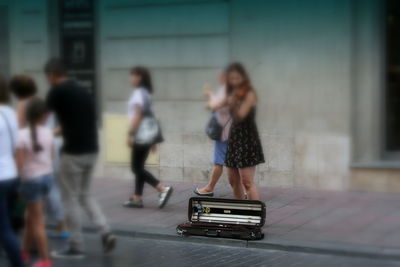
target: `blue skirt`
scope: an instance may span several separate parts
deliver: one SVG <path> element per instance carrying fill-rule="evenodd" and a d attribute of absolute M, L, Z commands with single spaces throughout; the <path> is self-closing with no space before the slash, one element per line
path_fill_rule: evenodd
<path fill-rule="evenodd" d="M 227 141 L 215 141 L 214 147 L 214 151 L 213 164 L 216 165 L 224 165 L 225 161 L 225 157 L 227 150 Z"/>

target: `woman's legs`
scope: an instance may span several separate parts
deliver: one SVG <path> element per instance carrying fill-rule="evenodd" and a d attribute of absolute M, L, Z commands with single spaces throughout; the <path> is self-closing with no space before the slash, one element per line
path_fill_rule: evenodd
<path fill-rule="evenodd" d="M 16 236 L 11 227 L 8 209 L 8 201 L 7 197 L 13 188 L 15 181 L 5 181 L 0 183 L 0 242 L 5 250 L 11 264 L 11 266 L 19 267 L 23 267 L 24 265 L 22 260 L 22 256 L 20 248 L 19 243 Z"/>
<path fill-rule="evenodd" d="M 45 229 L 45 219 L 43 209 L 43 205 L 42 201 L 36 201 L 28 204 L 26 213 L 27 221 L 27 228 L 26 235 L 27 238 L 32 237 L 37 247 L 39 254 L 40 260 L 49 260 L 48 248 L 48 244 Z"/>
<path fill-rule="evenodd" d="M 35 242 L 33 234 L 34 229 L 33 228 L 33 223 L 29 217 L 28 214 L 28 207 L 26 207 L 25 216 L 25 225 L 23 233 L 23 241 L 22 248 L 24 255 L 29 255 L 29 253 L 34 246 L 34 242 Z"/>
<path fill-rule="evenodd" d="M 254 177 L 256 168 L 257 167 L 254 166 L 250 167 L 242 168 L 238 169 L 241 180 L 246 191 L 248 196 L 248 199 L 253 200 L 259 200 L 259 193 L 257 188 L 254 182 Z"/>
<path fill-rule="evenodd" d="M 135 201 L 140 201 L 142 197 L 143 193 L 144 183 L 146 182 L 155 188 L 160 192 L 164 192 L 165 188 L 152 174 L 145 170 L 145 162 L 149 154 L 151 147 L 149 146 L 138 145 L 134 145 L 132 153 L 131 164 L 132 171 L 135 175 L 135 192 L 132 198 Z"/>
<path fill-rule="evenodd" d="M 227 142 L 225 141 L 215 141 L 214 146 L 214 153 L 213 160 L 214 166 L 212 172 L 211 178 L 209 182 L 205 187 L 198 189 L 198 192 L 204 194 L 213 192 L 215 187 L 223 172 L 223 166 L 225 162 L 225 158 L 227 150 Z"/>
<path fill-rule="evenodd" d="M 236 168 L 227 168 L 228 178 L 230 183 L 233 190 L 233 194 L 236 199 L 244 199 L 244 193 L 241 178 L 239 172 L 240 171 Z"/>
<path fill-rule="evenodd" d="M 202 188 L 201 188 L 197 190 L 201 193 L 209 193 L 213 192 L 215 187 L 223 172 L 223 165 L 215 164 L 213 168 L 211 178 L 208 184 Z"/>

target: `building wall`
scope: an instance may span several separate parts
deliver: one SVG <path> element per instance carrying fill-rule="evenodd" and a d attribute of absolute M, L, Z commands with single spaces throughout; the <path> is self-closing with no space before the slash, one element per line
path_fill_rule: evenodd
<path fill-rule="evenodd" d="M 162 119 L 167 142 L 160 147 L 160 164 L 158 172 L 164 180 L 206 180 L 210 162 L 212 145 L 203 132 L 209 114 L 203 107 L 201 89 L 203 82 L 215 82 L 217 70 L 233 60 L 242 61 L 249 70 L 259 97 L 258 122 L 267 162 L 258 168 L 257 182 L 264 185 L 285 186 L 301 186 L 317 188 L 342 189 L 347 188 L 350 156 L 351 47 L 352 15 L 351 1 L 321 1 L 317 0 L 295 1 L 254 1 L 250 4 L 244 0 L 214 1 L 113 1 L 102 0 L 100 6 L 102 55 L 103 105 L 106 112 L 125 112 L 125 104 L 130 92 L 127 80 L 130 67 L 137 64 L 147 64 L 153 71 L 156 86 L 157 112 Z"/>
<path fill-rule="evenodd" d="M 127 100 L 131 92 L 129 85 L 129 68 L 138 64 L 150 66 L 154 77 L 156 113 L 161 119 L 166 140 L 159 150 L 158 164 L 151 166 L 151 170 L 164 180 L 189 181 L 207 181 L 211 166 L 212 144 L 204 134 L 204 127 L 210 115 L 205 109 L 201 89 L 205 81 L 215 85 L 217 72 L 230 61 L 241 60 L 249 71 L 259 97 L 258 122 L 267 162 L 258 167 L 256 178 L 258 184 L 272 186 L 320 188 L 327 189 L 363 189 L 381 184 L 360 170 L 350 175 L 350 162 L 363 163 L 380 160 L 380 97 L 382 90 L 382 2 L 377 0 L 288 0 L 284 1 L 244 0 L 98 0 L 98 56 L 99 102 L 104 114 L 125 114 Z M 12 73 L 25 72 L 34 76 L 42 89 L 47 88 L 42 72 L 42 66 L 54 49 L 54 30 L 50 22 L 48 4 L 46 0 L 28 1 L 24 0 L 8 1 L 0 0 L 9 6 L 12 14 L 10 43 Z M 126 165 L 107 162 L 102 156 L 97 175 L 132 178 Z M 114 135 L 125 139 L 126 133 L 106 130 Z"/>
<path fill-rule="evenodd" d="M 4 2 L 0 1 L 0 26 L 1 24 L 0 31 L 0 74 L 3 76 L 8 76 L 9 74 L 9 61 L 10 63 L 9 54 L 9 18 L 9 8 Z"/>
<path fill-rule="evenodd" d="M 37 0 L 33 1 L 23 0 L 25 1 L 20 0 L 16 1 L 9 1 L 10 19 L 10 68 L 12 74 L 19 73 L 25 73 L 33 76 L 37 83 L 40 93 L 43 94 L 47 91 L 48 86 L 43 73 L 43 67 L 49 56 L 49 40 L 48 21 L 47 17 L 48 13 L 46 0 Z"/>

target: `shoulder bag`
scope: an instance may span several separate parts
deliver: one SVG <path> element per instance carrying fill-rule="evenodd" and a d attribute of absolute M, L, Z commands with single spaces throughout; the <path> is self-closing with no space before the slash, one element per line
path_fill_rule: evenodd
<path fill-rule="evenodd" d="M 143 115 L 140 123 L 138 129 L 135 134 L 135 143 L 142 145 L 151 145 L 163 142 L 164 140 L 162 134 L 161 127 L 159 121 L 155 117 L 153 112 L 151 109 L 151 99 L 142 92 L 142 95 L 144 99 L 144 102 L 142 114 Z"/>

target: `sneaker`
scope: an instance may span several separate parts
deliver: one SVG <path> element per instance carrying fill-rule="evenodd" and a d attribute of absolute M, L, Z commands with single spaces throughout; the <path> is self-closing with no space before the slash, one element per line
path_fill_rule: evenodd
<path fill-rule="evenodd" d="M 53 258 L 64 259 L 83 259 L 85 256 L 85 254 L 81 251 L 74 249 L 70 248 L 66 248 L 66 249 L 58 251 L 54 251 L 50 254 Z"/>
<path fill-rule="evenodd" d="M 159 202 L 159 207 L 160 209 L 164 207 L 167 203 L 171 195 L 172 195 L 173 189 L 171 186 L 169 186 L 165 188 L 164 192 L 160 193 Z"/>
<path fill-rule="evenodd" d="M 130 199 L 123 203 L 124 208 L 125 207 L 132 208 L 142 208 L 144 207 L 143 202 L 142 200 L 138 201 L 134 201 L 131 199 Z"/>
<path fill-rule="evenodd" d="M 110 233 L 109 233 L 102 235 L 102 241 L 103 251 L 104 253 L 108 253 L 114 250 L 116 246 L 116 237 Z"/>
<path fill-rule="evenodd" d="M 37 261 L 36 263 L 34 263 L 32 267 L 52 267 L 52 264 L 50 260 L 41 260 Z"/>

